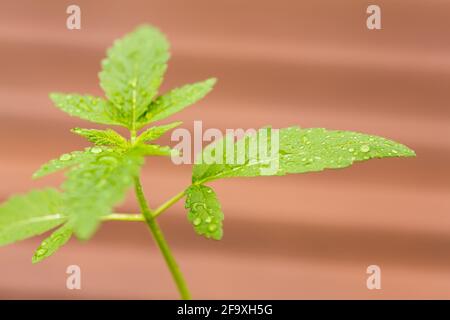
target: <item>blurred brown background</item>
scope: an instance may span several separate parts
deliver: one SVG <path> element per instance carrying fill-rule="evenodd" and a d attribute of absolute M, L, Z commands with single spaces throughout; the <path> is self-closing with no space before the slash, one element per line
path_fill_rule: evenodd
<path fill-rule="evenodd" d="M 44 185 L 57 185 L 62 179 L 62 174 L 32 182 L 30 175 L 42 163 L 63 153 L 86 146 L 83 139 L 68 132 L 75 126 L 92 126 L 87 122 L 69 117 L 52 106 L 48 96 L 51 91 L 70 91 L 101 95 L 97 75 L 105 49 L 116 39 L 144 22 L 156 25 L 168 36 L 172 44 L 172 57 L 163 90 L 216 75 L 220 80 L 215 90 L 199 104 L 184 111 L 169 120 L 183 120 L 185 128 L 191 128 L 194 120 L 203 120 L 204 127 L 247 128 L 271 124 L 278 128 L 293 125 L 361 131 L 388 137 L 403 142 L 417 151 L 418 158 L 375 160 L 358 164 L 349 169 L 291 176 L 222 180 L 214 183 L 226 216 L 224 238 L 221 242 L 209 241 L 193 234 L 181 202 L 159 219 L 196 299 L 197 298 L 450 298 L 450 140 L 450 3 L 446 1 L 359 1 L 355 0 L 255 1 L 160 0 L 152 1 L 4 1 L 0 9 L 0 199 Z M 31 257 L 39 242 L 37 238 L 0 248 L 0 298 L 178 298 L 177 293 L 165 265 L 144 224 L 109 221 L 87 244 L 73 239 L 55 255 L 41 264 L 31 266 Z M 149 159 L 144 171 L 145 190 L 154 207 L 190 183 L 190 166 L 173 166 L 169 159 Z M 366 27 L 366 7 L 374 2 L 382 8 L 382 31 L 369 31 Z M 76 264 L 82 268 L 82 290 L 69 291 L 65 288 L 66 266 Z M 82 30 L 66 30 L 66 7 L 71 4 L 82 6 Z M 382 290 L 366 289 L 366 267 L 372 264 L 380 265 L 382 272 Z M 132 212 L 138 210 L 132 195 L 120 209 Z"/>

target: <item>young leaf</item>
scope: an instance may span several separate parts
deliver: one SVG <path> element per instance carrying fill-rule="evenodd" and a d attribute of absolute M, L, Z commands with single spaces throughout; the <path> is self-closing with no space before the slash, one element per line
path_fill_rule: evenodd
<path fill-rule="evenodd" d="M 32 258 L 32 264 L 37 263 L 52 255 L 54 253 L 61 247 L 71 238 L 72 234 L 72 229 L 67 223 L 52 233 L 49 237 L 42 241 L 40 245 L 36 250 Z"/>
<path fill-rule="evenodd" d="M 284 175 L 290 173 L 299 173 L 319 171 L 328 168 L 343 168 L 349 166 L 354 162 L 367 160 L 373 158 L 396 157 L 406 157 L 415 156 L 414 151 L 403 145 L 385 138 L 347 131 L 330 131 L 322 128 L 302 129 L 295 127 L 279 129 L 279 139 L 271 139 L 269 135 L 261 134 L 268 129 L 259 129 L 258 146 L 254 148 L 257 152 L 249 152 L 251 143 L 255 139 L 256 135 L 252 137 L 247 136 L 235 143 L 228 137 L 204 149 L 203 154 L 204 162 L 209 163 L 213 162 L 207 157 L 214 157 L 219 153 L 221 163 L 208 164 L 204 163 L 195 165 L 193 169 L 193 182 L 198 183 L 228 177 L 249 177 L 265 175 Z M 232 163 L 226 161 L 226 145 L 233 142 L 232 148 L 237 156 Z M 262 154 L 258 147 L 262 143 L 268 146 L 267 156 Z M 245 162 L 237 163 L 237 157 L 245 158 Z M 275 144 L 278 140 L 279 152 L 272 144 L 272 140 Z M 275 170 L 266 170 L 272 167 Z"/>
<path fill-rule="evenodd" d="M 103 70 L 99 74 L 100 80 L 100 84 L 109 100 L 116 106 L 119 106 L 124 115 L 124 119 L 129 129 L 136 130 L 135 125 L 136 121 L 146 110 L 153 98 L 157 93 L 167 67 L 166 63 L 169 58 L 169 45 L 165 37 L 158 29 L 148 26 L 142 26 L 114 43 L 113 47 L 108 50 L 107 54 L 107 58 L 102 61 Z"/>
<path fill-rule="evenodd" d="M 188 220 L 193 224 L 195 232 L 208 238 L 212 238 L 219 241 L 222 238 L 223 234 L 222 222 L 224 218 L 223 212 L 221 211 L 221 207 L 216 195 L 212 188 L 204 185 L 193 185 L 186 190 L 186 198 L 185 207 L 189 209 L 188 216 Z"/>
<path fill-rule="evenodd" d="M 216 82 L 216 78 L 211 78 L 207 80 L 193 84 L 186 85 L 182 87 L 174 89 L 167 93 L 159 97 L 153 102 L 149 106 L 147 111 L 144 115 L 144 119 L 139 119 L 141 127 L 147 123 L 161 120 L 195 103 L 200 100 L 210 92 Z"/>
<path fill-rule="evenodd" d="M 79 239 L 88 239 L 95 231 L 102 216 L 111 213 L 112 207 L 122 201 L 127 190 L 133 182 L 134 177 L 138 175 L 143 162 L 143 157 L 133 152 L 129 152 L 121 154 L 109 151 L 102 151 L 93 159 L 78 166 L 73 167 L 67 174 L 67 178 L 62 187 L 64 191 L 63 196 L 63 212 L 68 216 L 74 232 Z"/>
<path fill-rule="evenodd" d="M 137 139 L 137 143 L 142 143 L 158 139 L 160 137 L 165 133 L 170 130 L 182 124 L 182 122 L 174 122 L 169 124 L 160 126 L 155 126 L 148 129 L 141 134 Z"/>
<path fill-rule="evenodd" d="M 33 178 L 39 178 L 55 172 L 61 170 L 68 168 L 81 163 L 91 161 L 97 154 L 105 150 L 100 147 L 94 147 L 92 148 L 88 148 L 84 151 L 75 151 L 61 155 L 58 159 L 54 159 L 43 165 L 33 174 Z"/>
<path fill-rule="evenodd" d="M 128 144 L 127 140 L 121 135 L 115 131 L 111 129 L 104 130 L 86 129 L 79 128 L 75 128 L 71 131 L 84 137 L 89 141 L 96 145 L 103 146 L 110 146 L 122 148 L 127 148 Z"/>
<path fill-rule="evenodd" d="M 45 189 L 43 190 L 35 190 L 23 195 L 14 196 L 0 206 L 0 245 L 5 245 L 34 236 L 41 234 L 55 227 L 64 222 L 66 218 L 61 212 L 61 195 L 56 189 Z"/>
<path fill-rule="evenodd" d="M 163 146 L 152 144 L 139 144 L 135 146 L 134 145 L 133 150 L 138 154 L 144 156 L 170 156 L 174 154 L 176 152 L 178 152 L 178 150 L 171 149 L 171 148 L 167 146 Z"/>
<path fill-rule="evenodd" d="M 55 93 L 51 93 L 50 98 L 58 108 L 59 108 L 72 116 L 80 117 L 79 118 L 93 122 L 102 124 L 119 125 L 123 125 L 118 114 L 119 111 L 109 102 L 101 98 L 86 95 Z"/>

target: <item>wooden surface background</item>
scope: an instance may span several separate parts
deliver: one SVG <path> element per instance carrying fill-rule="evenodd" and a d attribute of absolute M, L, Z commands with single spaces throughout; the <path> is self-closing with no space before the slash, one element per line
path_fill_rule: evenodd
<path fill-rule="evenodd" d="M 382 9 L 382 31 L 368 31 L 365 24 L 368 1 L 351 0 L 259 1 L 156 0 L 148 1 L 77 1 L 82 11 L 82 30 L 69 32 L 65 27 L 67 1 L 19 1 L 2 1 L 0 14 L 0 200 L 5 200 L 9 195 L 45 185 L 57 185 L 62 179 L 62 174 L 32 182 L 30 175 L 42 163 L 63 153 L 87 146 L 83 140 L 68 131 L 75 126 L 91 126 L 87 122 L 69 117 L 52 106 L 48 96 L 51 91 L 70 91 L 101 95 L 97 77 L 101 58 L 112 41 L 142 23 L 151 23 L 162 29 L 172 42 L 172 57 L 163 90 L 216 75 L 220 82 L 206 99 L 169 120 L 183 120 L 185 128 L 192 128 L 193 120 L 202 120 L 205 128 L 252 128 L 270 124 L 277 128 L 292 125 L 361 131 L 399 140 L 417 151 L 417 158 L 375 160 L 358 164 L 349 169 L 291 176 L 224 180 L 213 183 L 225 212 L 225 233 L 222 242 L 209 241 L 194 234 L 181 203 L 162 216 L 161 224 L 196 298 L 450 298 L 450 141 L 450 2 L 437 0 L 377 1 Z M 85 244 L 73 239 L 53 257 L 38 265 L 31 265 L 31 257 L 39 242 L 37 238 L 0 248 L 0 298 L 178 298 L 170 276 L 145 226 L 137 223 L 108 222 L 104 224 L 92 240 Z M 190 181 L 190 166 L 175 166 L 167 159 L 149 159 L 144 170 L 145 189 L 153 207 L 184 188 Z M 66 290 L 66 266 L 78 264 L 82 270 L 82 291 Z M 366 289 L 366 267 L 373 264 L 380 265 L 382 272 L 382 290 Z M 132 212 L 138 209 L 131 194 L 120 209 Z"/>

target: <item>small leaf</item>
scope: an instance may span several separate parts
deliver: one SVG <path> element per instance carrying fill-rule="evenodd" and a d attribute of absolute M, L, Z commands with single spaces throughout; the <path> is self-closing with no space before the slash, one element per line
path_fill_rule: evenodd
<path fill-rule="evenodd" d="M 210 92 L 217 80 L 214 77 L 207 80 L 193 84 L 186 85 L 182 87 L 174 89 L 167 93 L 159 97 L 153 102 L 149 106 L 147 111 L 144 115 L 145 119 L 139 119 L 141 127 L 147 123 L 161 120 L 195 103 L 200 100 Z"/>
<path fill-rule="evenodd" d="M 63 170 L 78 164 L 92 160 L 96 155 L 98 153 L 104 151 L 104 149 L 100 147 L 95 147 L 91 148 L 88 148 L 84 151 L 75 151 L 61 155 L 58 159 L 51 160 L 45 164 L 33 174 L 33 178 L 39 178 L 58 171 Z"/>
<path fill-rule="evenodd" d="M 187 197 L 186 198 L 185 207 L 189 209 L 188 216 L 188 220 L 193 224 L 195 232 L 200 235 L 217 240 L 221 239 L 223 235 L 223 226 L 222 224 L 224 217 L 220 204 L 215 193 L 212 188 L 202 185 L 193 185 L 186 190 Z"/>
<path fill-rule="evenodd" d="M 77 128 L 73 128 L 72 132 L 84 137 L 89 141 L 96 145 L 103 146 L 112 146 L 122 148 L 127 148 L 128 144 L 127 140 L 121 135 L 115 131 L 111 129 L 103 130 L 87 129 Z"/>
<path fill-rule="evenodd" d="M 50 94 L 50 98 L 58 108 L 73 116 L 96 123 L 114 125 L 124 125 L 117 119 L 121 118 L 117 114 L 118 110 L 110 103 L 104 99 L 87 95 L 56 93 Z"/>
<path fill-rule="evenodd" d="M 42 241 L 40 245 L 36 250 L 32 258 L 32 264 L 37 263 L 52 255 L 70 239 L 72 235 L 72 229 L 67 223 L 52 233 L 49 237 Z"/>
<path fill-rule="evenodd" d="M 155 126 L 148 129 L 141 134 L 137 139 L 137 143 L 142 143 L 158 139 L 160 137 L 165 133 L 170 130 L 182 124 L 182 122 L 174 122 L 169 124 L 160 126 Z"/>
<path fill-rule="evenodd" d="M 34 190 L 26 194 L 14 196 L 0 206 L 0 245 L 5 245 L 34 236 L 41 234 L 55 227 L 64 222 L 66 218 L 61 212 L 61 195 L 56 189 Z"/>
<path fill-rule="evenodd" d="M 131 129 L 135 129 L 136 120 L 146 111 L 147 107 L 157 93 L 167 67 L 166 64 L 169 58 L 169 45 L 165 37 L 158 29 L 148 26 L 143 26 L 138 28 L 121 39 L 115 41 L 114 45 L 107 52 L 107 58 L 102 61 L 103 70 L 99 74 L 100 80 L 100 84 L 109 100 L 122 111 L 123 118 L 121 120 Z"/>
<path fill-rule="evenodd" d="M 279 139 L 270 139 L 277 131 L 268 129 L 259 129 L 258 135 L 248 136 L 236 142 L 230 136 L 206 147 L 203 152 L 203 163 L 194 165 L 193 172 L 193 182 L 200 183 L 226 177 L 250 177 L 266 175 L 283 175 L 291 173 L 301 173 L 319 171 L 328 168 L 343 168 L 349 166 L 357 161 L 363 161 L 374 158 L 397 157 L 408 157 L 415 156 L 415 152 L 403 145 L 381 137 L 346 131 L 330 131 L 322 128 L 302 129 L 295 127 L 291 127 L 278 130 Z M 234 158 L 229 161 L 226 156 L 228 144 L 232 144 L 229 150 L 234 150 Z M 264 155 L 260 152 L 264 149 L 268 150 Z M 213 162 L 218 157 L 221 163 Z M 238 158 L 245 160 L 238 162 Z M 262 144 L 266 147 L 261 149 Z"/>
<path fill-rule="evenodd" d="M 171 148 L 167 146 L 163 146 L 152 144 L 139 144 L 135 146 L 134 145 L 133 149 L 136 153 L 141 155 L 144 156 L 170 156 L 178 154 L 178 150 L 171 149 Z"/>
<path fill-rule="evenodd" d="M 132 185 L 134 177 L 138 175 L 143 162 L 143 157 L 137 153 L 129 152 L 120 154 L 109 150 L 96 154 L 95 158 L 74 167 L 67 174 L 67 178 L 62 187 L 64 191 L 63 196 L 63 212 L 67 215 L 77 237 L 81 239 L 88 239 L 95 231 L 103 215 L 111 214 L 112 207 L 122 201 L 128 188 Z"/>

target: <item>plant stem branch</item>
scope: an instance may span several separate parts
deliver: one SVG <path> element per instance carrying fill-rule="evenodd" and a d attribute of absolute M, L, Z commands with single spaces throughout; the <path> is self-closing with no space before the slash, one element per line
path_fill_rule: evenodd
<path fill-rule="evenodd" d="M 158 216 L 177 202 L 185 196 L 185 192 L 183 189 L 183 191 L 174 196 L 163 204 L 153 211 L 153 217 L 155 218 Z"/>
<path fill-rule="evenodd" d="M 102 221 L 120 221 L 141 222 L 146 221 L 142 214 L 120 213 L 111 213 L 113 214 L 106 215 L 102 217 Z M 156 209 L 152 211 L 152 217 L 155 218 L 165 211 L 185 196 L 185 190 L 176 195 L 171 198 Z"/>
<path fill-rule="evenodd" d="M 146 220 L 142 214 L 136 214 L 118 213 L 114 213 L 102 217 L 102 220 L 107 221 L 123 221 L 138 222 L 142 222 Z"/>
<path fill-rule="evenodd" d="M 163 256 L 175 282 L 182 299 L 187 300 L 191 298 L 190 294 L 185 281 L 181 272 L 172 254 L 170 249 L 158 224 L 154 216 L 154 214 L 149 207 L 147 203 L 139 177 L 135 177 L 135 190 L 136 194 L 142 213 Z M 167 206 L 168 208 L 171 204 Z"/>

